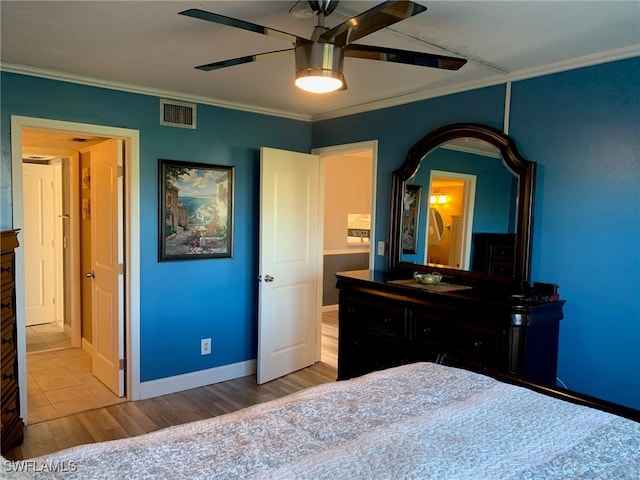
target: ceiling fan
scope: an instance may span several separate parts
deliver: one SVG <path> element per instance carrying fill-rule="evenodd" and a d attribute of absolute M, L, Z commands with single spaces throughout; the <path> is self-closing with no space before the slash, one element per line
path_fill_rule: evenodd
<path fill-rule="evenodd" d="M 296 86 L 312 93 L 326 93 L 347 88 L 342 71 L 344 56 L 348 57 L 375 60 L 451 70 L 457 70 L 467 62 L 463 59 L 427 53 L 351 43 L 377 31 L 425 11 L 427 8 L 411 1 L 386 1 L 332 28 L 325 27 L 325 18 L 334 11 L 339 2 L 335 0 L 307 1 L 308 7 L 319 19 L 310 39 L 249 22 L 198 9 L 187 9 L 179 14 L 286 40 L 293 43 L 293 48 L 262 53 L 200 65 L 196 69 L 208 71 L 252 62 L 277 56 L 295 54 L 296 74 Z"/>

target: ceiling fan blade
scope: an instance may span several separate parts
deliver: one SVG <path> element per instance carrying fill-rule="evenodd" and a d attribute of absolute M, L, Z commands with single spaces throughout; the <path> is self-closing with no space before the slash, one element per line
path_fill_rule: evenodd
<path fill-rule="evenodd" d="M 324 33 L 320 38 L 324 41 L 335 44 L 340 46 L 344 46 L 365 36 L 405 19 L 409 18 L 426 10 L 426 7 L 410 1 L 386 1 L 340 24 Z"/>
<path fill-rule="evenodd" d="M 466 59 L 445 56 L 420 52 L 409 51 L 383 47 L 353 44 L 349 44 L 344 49 L 344 53 L 345 57 L 359 58 L 408 64 L 420 66 L 452 70 L 457 70 L 467 63 Z"/>
<path fill-rule="evenodd" d="M 285 40 L 294 43 L 298 42 L 303 43 L 309 42 L 309 40 L 292 34 L 256 24 L 242 20 L 198 9 L 189 9 L 178 13 L 181 15 L 187 16 L 220 24 L 242 29 L 268 36 Z"/>
<path fill-rule="evenodd" d="M 272 58 L 281 56 L 294 54 L 295 48 L 275 51 L 262 53 L 215 62 L 194 67 L 197 69 L 205 71 L 209 71 L 228 67 Z"/>

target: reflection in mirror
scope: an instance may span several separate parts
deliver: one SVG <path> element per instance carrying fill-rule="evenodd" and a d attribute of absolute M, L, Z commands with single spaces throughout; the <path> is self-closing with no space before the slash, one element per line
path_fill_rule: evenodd
<path fill-rule="evenodd" d="M 405 188 L 403 206 L 402 250 L 404 254 L 417 254 L 417 249 L 418 233 L 420 214 L 421 192 L 421 187 L 417 185 L 408 185 Z"/>
<path fill-rule="evenodd" d="M 389 270 L 393 278 L 405 278 L 408 273 L 438 271 L 449 278 L 475 282 L 489 279 L 504 284 L 520 285 L 522 281 L 528 281 L 530 273 L 533 210 L 536 164 L 523 158 L 510 137 L 491 127 L 469 123 L 460 123 L 442 127 L 425 135 L 410 148 L 403 163 L 392 175 L 391 214 L 389 248 Z M 429 241 L 430 234 L 438 221 L 431 207 L 440 213 L 444 227 L 439 243 Z M 423 191 L 423 195 L 414 194 Z"/>
<path fill-rule="evenodd" d="M 434 207 L 430 207 L 430 223 L 428 228 L 429 232 L 429 238 L 428 245 L 437 245 L 441 243 L 444 237 L 444 223 L 441 213 Z"/>
<path fill-rule="evenodd" d="M 471 270 L 474 264 L 472 255 L 474 251 L 473 238 L 477 233 L 514 233 L 517 222 L 516 202 L 518 190 L 518 179 L 502 160 L 499 149 L 487 142 L 469 138 L 460 138 L 442 144 L 428 152 L 422 159 L 418 169 L 405 185 L 406 192 L 415 204 L 412 211 L 415 218 L 412 224 L 412 239 L 416 248 L 403 248 L 402 261 L 425 265 Z M 419 191 L 423 188 L 430 193 L 421 199 L 409 193 Z"/>

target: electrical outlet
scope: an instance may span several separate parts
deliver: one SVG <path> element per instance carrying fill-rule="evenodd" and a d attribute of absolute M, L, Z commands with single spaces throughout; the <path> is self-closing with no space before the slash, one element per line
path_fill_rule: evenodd
<path fill-rule="evenodd" d="M 207 355 L 212 353 L 211 350 L 211 338 L 207 338 L 205 339 L 201 339 L 201 355 Z"/>

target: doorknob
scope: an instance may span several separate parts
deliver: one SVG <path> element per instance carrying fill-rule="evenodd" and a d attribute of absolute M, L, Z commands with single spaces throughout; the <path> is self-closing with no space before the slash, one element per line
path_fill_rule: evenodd
<path fill-rule="evenodd" d="M 93 271 L 91 271 L 87 273 L 84 275 L 88 278 L 95 278 L 95 272 Z"/>
<path fill-rule="evenodd" d="M 264 279 L 265 279 L 265 282 L 273 282 L 275 278 L 270 275 L 266 275 Z"/>

